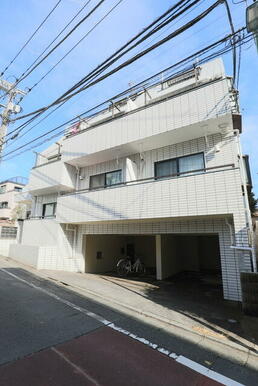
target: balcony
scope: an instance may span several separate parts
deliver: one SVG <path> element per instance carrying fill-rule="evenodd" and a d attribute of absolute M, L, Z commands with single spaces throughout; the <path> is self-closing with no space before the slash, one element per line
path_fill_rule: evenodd
<path fill-rule="evenodd" d="M 147 101 L 145 105 L 137 106 L 131 111 L 119 112 L 111 118 L 106 120 L 101 118 L 101 113 L 98 121 L 96 116 L 94 123 L 85 124 L 85 128 L 65 139 L 62 148 L 62 157 L 64 161 L 72 165 L 85 166 L 110 160 L 116 157 L 125 157 L 129 155 L 165 146 L 169 143 L 181 142 L 226 130 L 232 130 L 232 114 L 234 106 L 230 92 L 230 81 L 226 78 L 220 78 L 193 85 L 186 90 L 179 90 L 175 93 L 174 91 L 158 97 L 154 96 Z"/>
<path fill-rule="evenodd" d="M 0 208 L 0 220 L 1 218 L 4 219 L 9 219 L 11 215 L 12 210 L 9 208 Z"/>
<path fill-rule="evenodd" d="M 33 195 L 44 194 L 48 194 L 58 192 L 69 192 L 74 190 L 75 186 L 75 182 L 76 174 L 74 168 L 70 165 L 65 165 L 60 159 L 59 161 L 49 162 L 33 168 L 30 175 L 29 182 L 27 187 L 27 191 Z"/>
<path fill-rule="evenodd" d="M 158 218 L 170 218 L 196 216 L 219 215 L 232 214 L 235 210 L 237 203 L 237 197 L 241 197 L 241 185 L 239 171 L 233 164 L 229 165 L 225 165 L 214 168 L 209 168 L 160 179 L 152 178 L 124 183 L 104 189 L 80 191 L 73 194 L 64 195 L 59 197 L 57 203 L 57 221 L 61 223 L 82 223 L 104 221 L 153 219 Z"/>

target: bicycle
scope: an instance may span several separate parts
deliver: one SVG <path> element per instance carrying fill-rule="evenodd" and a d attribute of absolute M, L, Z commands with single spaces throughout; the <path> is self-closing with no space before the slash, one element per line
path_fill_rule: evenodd
<path fill-rule="evenodd" d="M 131 258 L 127 256 L 127 257 L 120 259 L 117 264 L 117 272 L 119 276 L 126 276 L 130 273 L 136 273 L 140 275 L 141 275 L 145 274 L 146 270 L 144 263 L 141 262 L 140 258 L 136 258 L 135 262 L 133 263 L 132 264 Z"/>

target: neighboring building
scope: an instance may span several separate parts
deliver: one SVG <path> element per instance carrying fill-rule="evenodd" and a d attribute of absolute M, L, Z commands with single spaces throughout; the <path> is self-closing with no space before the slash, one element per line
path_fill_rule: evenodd
<path fill-rule="evenodd" d="M 4 255 L 8 255 L 9 249 L 10 244 L 14 243 L 16 240 L 18 230 L 17 221 L 18 217 L 26 217 L 26 205 L 17 202 L 17 193 L 21 192 L 27 182 L 27 179 L 23 177 L 12 177 L 7 180 L 0 182 L 0 254 Z"/>
<path fill-rule="evenodd" d="M 212 272 L 219 271 L 222 275 L 224 299 L 241 300 L 240 271 L 256 270 L 252 238 L 251 219 L 247 201 L 246 173 L 239 143 L 239 134 L 242 130 L 236 92 L 232 87 L 232 79 L 225 75 L 222 61 L 218 59 L 146 88 L 138 89 L 126 98 L 114 101 L 109 108 L 74 126 L 67 135 L 38 156 L 35 167 L 31 171 L 27 189 L 33 197 L 32 217 L 24 222 L 21 244 L 10 246 L 10 256 L 40 268 L 99 273 L 112 270 L 120 256 L 128 253 L 141 255 L 146 266 L 156 271 L 157 279 L 162 279 L 183 271 Z"/>
<path fill-rule="evenodd" d="M 13 177 L 1 182 L 0 183 L 0 219 L 3 220 L 12 220 L 13 218 L 13 212 L 16 207 L 17 207 L 17 202 L 15 198 L 17 194 L 17 192 L 21 192 L 26 184 L 27 183 L 27 179 L 23 177 Z"/>

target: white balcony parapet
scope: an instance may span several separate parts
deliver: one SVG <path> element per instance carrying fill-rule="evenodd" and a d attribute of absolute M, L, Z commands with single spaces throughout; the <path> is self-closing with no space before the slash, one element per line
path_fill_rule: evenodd
<path fill-rule="evenodd" d="M 75 189 L 75 184 L 76 174 L 74 169 L 71 165 L 67 165 L 60 160 L 59 161 L 49 162 L 33 168 L 31 171 L 29 181 L 27 188 L 28 192 L 32 194 L 45 194 L 62 191 L 67 192 L 71 191 Z"/>
<path fill-rule="evenodd" d="M 175 142 L 184 141 L 205 135 L 204 130 L 200 126 L 207 125 L 209 134 L 221 131 L 220 127 L 232 127 L 232 100 L 230 92 L 230 80 L 226 78 L 213 80 L 185 91 L 164 97 L 151 100 L 149 104 L 128 112 L 121 112 L 107 120 L 96 119 L 94 125 L 85 128 L 76 134 L 65 139 L 62 148 L 62 157 L 63 161 L 73 165 L 84 166 L 109 160 L 119 150 L 119 156 L 126 156 L 130 154 L 139 152 L 140 144 L 144 143 L 144 151 L 159 147 L 165 146 L 169 135 L 170 140 Z"/>
<path fill-rule="evenodd" d="M 239 170 L 232 164 L 219 167 L 209 168 L 196 171 L 178 176 L 172 176 L 160 179 L 151 178 L 123 183 L 109 188 L 94 190 L 79 191 L 74 194 L 69 194 L 58 197 L 57 204 L 57 221 L 61 223 L 81 223 L 105 221 L 128 220 L 136 220 L 155 218 L 169 218 L 190 216 L 232 214 L 235 210 L 235 203 L 236 185 L 240 188 L 238 194 L 241 194 L 241 186 Z"/>

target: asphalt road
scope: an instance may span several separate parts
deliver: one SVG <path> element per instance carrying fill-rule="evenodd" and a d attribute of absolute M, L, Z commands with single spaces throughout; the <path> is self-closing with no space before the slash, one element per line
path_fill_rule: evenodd
<path fill-rule="evenodd" d="M 220 371 L 214 372 L 212 368 L 209 373 L 201 366 L 191 360 L 199 361 L 202 354 L 213 363 L 213 352 L 200 352 L 200 348 L 187 346 L 183 340 L 172 336 L 159 328 L 152 326 L 81 296 L 67 288 L 61 287 L 50 281 L 40 278 L 21 268 L 0 268 L 0 385 L 9 386 L 24 385 L 29 386 L 76 385 L 124 385 L 155 385 L 159 386 L 174 385 L 216 385 L 221 384 L 236 385 L 233 380 L 246 385 L 257 385 L 257 373 L 234 366 L 226 361 L 219 362 L 220 358 L 216 358 Z"/>

